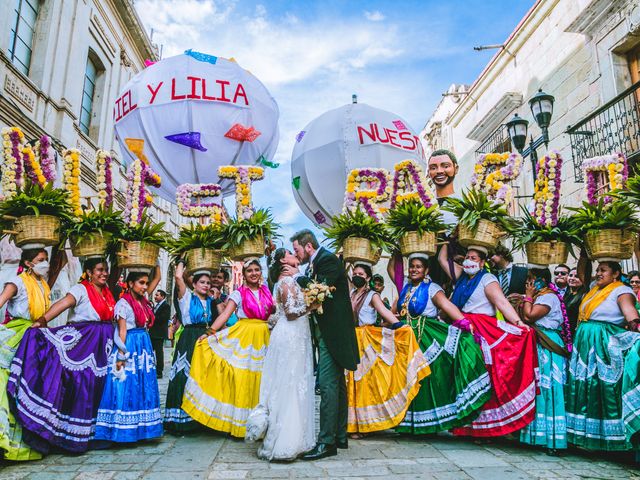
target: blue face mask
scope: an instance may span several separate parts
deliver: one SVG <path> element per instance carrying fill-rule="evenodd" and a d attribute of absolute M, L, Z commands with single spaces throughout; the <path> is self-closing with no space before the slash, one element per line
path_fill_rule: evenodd
<path fill-rule="evenodd" d="M 542 279 L 541 278 L 537 278 L 534 282 L 534 286 L 536 290 L 540 290 L 546 287 L 548 287 L 547 286 L 546 282 Z"/>

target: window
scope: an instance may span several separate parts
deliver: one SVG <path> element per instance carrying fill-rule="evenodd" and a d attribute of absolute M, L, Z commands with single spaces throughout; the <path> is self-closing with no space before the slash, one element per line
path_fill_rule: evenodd
<path fill-rule="evenodd" d="M 9 57 L 14 65 L 24 74 L 28 76 L 32 51 L 32 44 L 39 5 L 38 0 L 14 0 L 14 8 L 10 15 L 12 15 L 9 47 Z"/>
<path fill-rule="evenodd" d="M 640 44 L 630 51 L 627 55 L 628 63 L 631 76 L 631 83 L 634 84 L 640 81 Z"/>
<path fill-rule="evenodd" d="M 89 131 L 93 106 L 95 87 L 98 73 L 98 69 L 93 61 L 88 57 L 85 72 L 84 83 L 80 117 L 79 121 L 81 130 L 86 134 L 89 135 Z"/>

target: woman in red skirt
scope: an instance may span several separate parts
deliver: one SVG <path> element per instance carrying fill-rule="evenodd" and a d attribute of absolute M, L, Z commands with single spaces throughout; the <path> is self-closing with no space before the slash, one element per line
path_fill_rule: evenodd
<path fill-rule="evenodd" d="M 497 278 L 483 269 L 488 251 L 483 247 L 470 246 L 462 266 L 454 264 L 455 287 L 451 300 L 465 314 L 466 325 L 473 333 L 482 348 L 485 363 L 493 384 L 493 396 L 483 407 L 479 416 L 469 425 L 454 429 L 454 434 L 478 437 L 492 437 L 505 435 L 523 428 L 535 419 L 536 381 L 538 364 L 535 333 L 521 321 L 516 312 L 503 293 Z M 448 252 L 446 244 L 442 250 L 440 258 L 446 262 Z M 497 320 L 496 315 L 499 310 L 505 320 Z M 448 264 L 443 265 L 444 271 L 449 273 Z"/>

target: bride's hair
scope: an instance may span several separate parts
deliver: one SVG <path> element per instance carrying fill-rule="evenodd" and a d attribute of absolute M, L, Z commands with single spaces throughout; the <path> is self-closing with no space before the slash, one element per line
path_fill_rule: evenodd
<path fill-rule="evenodd" d="M 272 254 L 269 258 L 268 278 L 271 287 L 277 282 L 282 271 L 283 265 L 281 261 L 285 256 L 287 252 L 286 248 L 277 248 Z"/>

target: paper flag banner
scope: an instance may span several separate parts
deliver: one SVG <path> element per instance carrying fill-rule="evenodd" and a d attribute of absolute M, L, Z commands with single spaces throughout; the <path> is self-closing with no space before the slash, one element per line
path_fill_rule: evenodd
<path fill-rule="evenodd" d="M 399 130 L 407 130 L 407 128 L 405 124 L 400 120 L 394 120 L 396 121 L 392 121 L 393 125 Z"/>
<path fill-rule="evenodd" d="M 201 145 L 201 136 L 200 132 L 185 132 L 183 133 L 176 134 L 165 136 L 164 138 L 172 142 L 176 143 L 198 150 L 205 153 L 208 149 Z"/>
<path fill-rule="evenodd" d="M 217 61 L 217 57 L 199 52 L 196 52 L 190 49 L 184 52 L 186 56 L 187 55 L 190 56 L 199 61 L 210 63 L 215 65 Z"/>
<path fill-rule="evenodd" d="M 302 139 L 304 136 L 306 132 L 304 131 L 302 131 L 298 133 L 296 137 L 296 141 L 299 143 Z"/>
<path fill-rule="evenodd" d="M 253 127 L 245 127 L 239 123 L 235 123 L 224 136 L 231 139 L 239 141 L 245 141 L 252 142 L 256 140 L 261 134 L 261 133 Z"/>
<path fill-rule="evenodd" d="M 314 213 L 314 217 L 318 224 L 321 224 L 326 223 L 326 219 L 325 215 L 319 210 Z"/>
<path fill-rule="evenodd" d="M 147 157 L 144 155 L 143 151 L 144 143 L 145 143 L 143 139 L 133 138 L 125 138 L 125 143 L 131 152 L 135 154 L 137 158 L 138 158 L 142 161 L 147 165 L 149 164 Z"/>
<path fill-rule="evenodd" d="M 292 179 L 292 184 L 296 190 L 299 190 L 300 188 L 300 180 L 301 182 L 300 176 L 297 176 Z"/>

